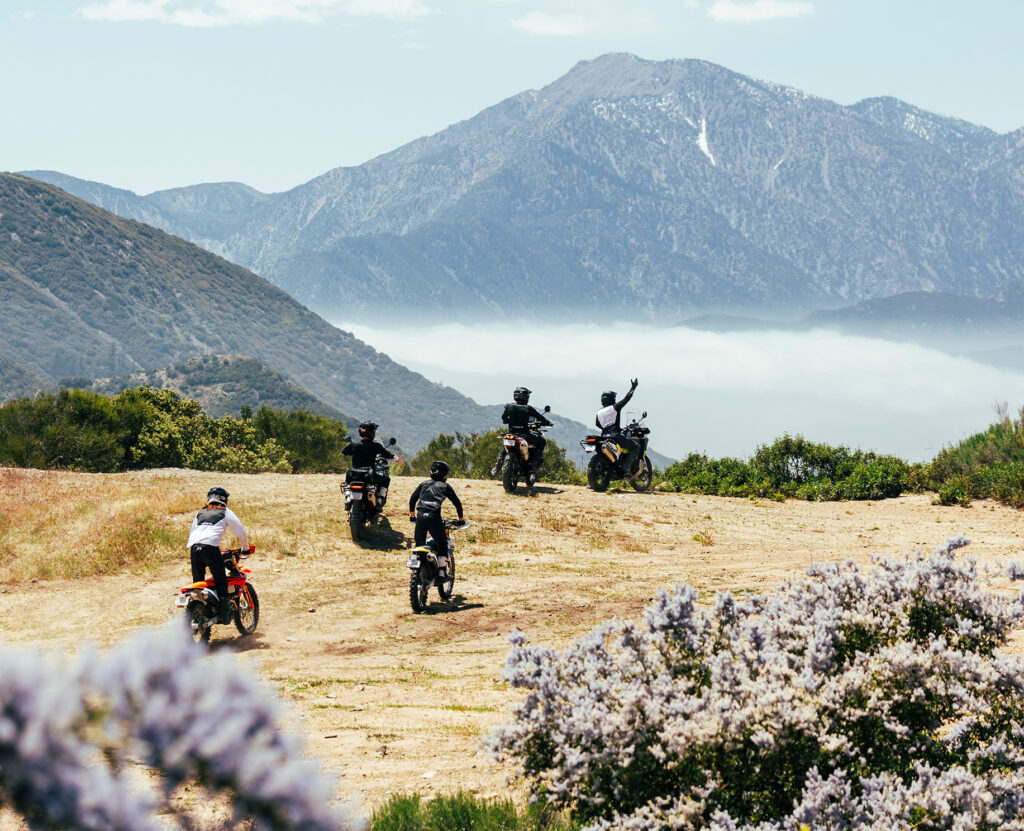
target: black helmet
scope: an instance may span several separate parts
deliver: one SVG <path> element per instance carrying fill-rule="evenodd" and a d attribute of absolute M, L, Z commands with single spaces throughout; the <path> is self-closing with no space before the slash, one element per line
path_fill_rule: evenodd
<path fill-rule="evenodd" d="M 433 479 L 438 480 L 442 479 L 448 475 L 450 471 L 450 466 L 445 462 L 441 460 L 435 460 L 430 467 L 430 477 Z"/>
<path fill-rule="evenodd" d="M 373 422 L 368 421 L 360 424 L 358 428 L 359 436 L 363 439 L 367 439 L 371 440 L 375 438 L 376 430 L 379 425 Z"/>
<path fill-rule="evenodd" d="M 616 393 L 613 391 L 604 391 L 601 395 L 600 401 L 602 406 L 610 406 L 616 402 Z"/>
<path fill-rule="evenodd" d="M 207 502 L 212 503 L 216 502 L 226 506 L 229 498 L 229 494 L 223 487 L 217 486 L 209 489 L 207 496 Z"/>
<path fill-rule="evenodd" d="M 527 404 L 529 401 L 529 397 L 532 391 L 524 386 L 518 386 L 513 393 L 513 400 L 519 404 Z"/>

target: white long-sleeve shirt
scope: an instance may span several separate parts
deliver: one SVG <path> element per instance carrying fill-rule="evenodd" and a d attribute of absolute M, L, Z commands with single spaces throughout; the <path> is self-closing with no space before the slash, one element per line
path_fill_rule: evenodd
<path fill-rule="evenodd" d="M 186 546 L 188 548 L 196 544 L 219 546 L 225 532 L 229 529 L 238 537 L 241 548 L 248 548 L 247 532 L 238 518 L 228 507 L 222 508 L 205 508 L 198 512 L 193 521 Z"/>

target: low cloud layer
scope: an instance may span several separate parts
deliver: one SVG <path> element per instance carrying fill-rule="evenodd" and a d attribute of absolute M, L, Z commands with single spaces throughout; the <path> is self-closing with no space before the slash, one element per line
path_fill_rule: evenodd
<path fill-rule="evenodd" d="M 787 432 L 820 441 L 896 454 L 914 461 L 931 458 L 939 449 L 987 426 L 994 420 L 997 403 L 1018 407 L 1023 376 L 923 347 L 818 331 L 808 333 L 764 332 L 718 334 L 683 328 L 573 325 L 550 327 L 448 325 L 431 328 L 380 330 L 341 322 L 342 327 L 398 361 L 483 403 L 506 402 L 514 385 L 525 384 L 535 390 L 536 401 L 580 422 L 591 423 L 600 391 L 610 388 L 622 394 L 633 376 L 641 379 L 632 410 L 648 409 L 657 449 L 677 457 L 695 449 L 718 455 L 748 456 L 756 447 Z"/>

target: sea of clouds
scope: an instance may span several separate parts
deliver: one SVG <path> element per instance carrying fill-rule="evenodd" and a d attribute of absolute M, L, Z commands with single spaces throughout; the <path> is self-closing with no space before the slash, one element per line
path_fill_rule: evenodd
<path fill-rule="evenodd" d="M 515 385 L 525 384 L 535 391 L 531 403 L 591 425 L 602 389 L 625 393 L 633 376 L 641 383 L 627 412 L 648 411 L 654 449 L 676 458 L 693 451 L 744 458 L 786 432 L 816 441 L 898 455 L 910 461 L 928 461 L 943 447 L 985 428 L 997 419 L 996 406 L 1007 406 L 1014 416 L 1024 397 L 1024 375 L 920 346 L 816 330 L 809 332 L 761 331 L 722 334 L 679 327 L 502 324 L 377 327 L 343 321 L 336 325 L 431 380 L 448 385 L 486 405 L 507 402 Z"/>

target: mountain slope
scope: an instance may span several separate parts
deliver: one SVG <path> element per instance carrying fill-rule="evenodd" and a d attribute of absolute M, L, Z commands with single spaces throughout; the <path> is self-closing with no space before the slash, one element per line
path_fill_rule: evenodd
<path fill-rule="evenodd" d="M 374 417 L 407 448 L 416 449 L 439 432 L 472 431 L 490 425 L 492 412 L 449 388 L 430 382 L 329 324 L 266 281 L 206 251 L 153 228 L 109 214 L 50 185 L 22 176 L 0 173 L 0 330 L 6 335 L 5 354 L 30 372 L 52 381 L 65 376 L 111 376 L 167 364 L 201 354 L 246 354 L 258 359 L 334 407 L 356 418 Z"/>
<path fill-rule="evenodd" d="M 47 386 L 45 381 L 38 376 L 29 372 L 19 364 L 3 355 L 0 355 L 0 403 L 16 398 L 25 397 L 30 397 Z"/>

